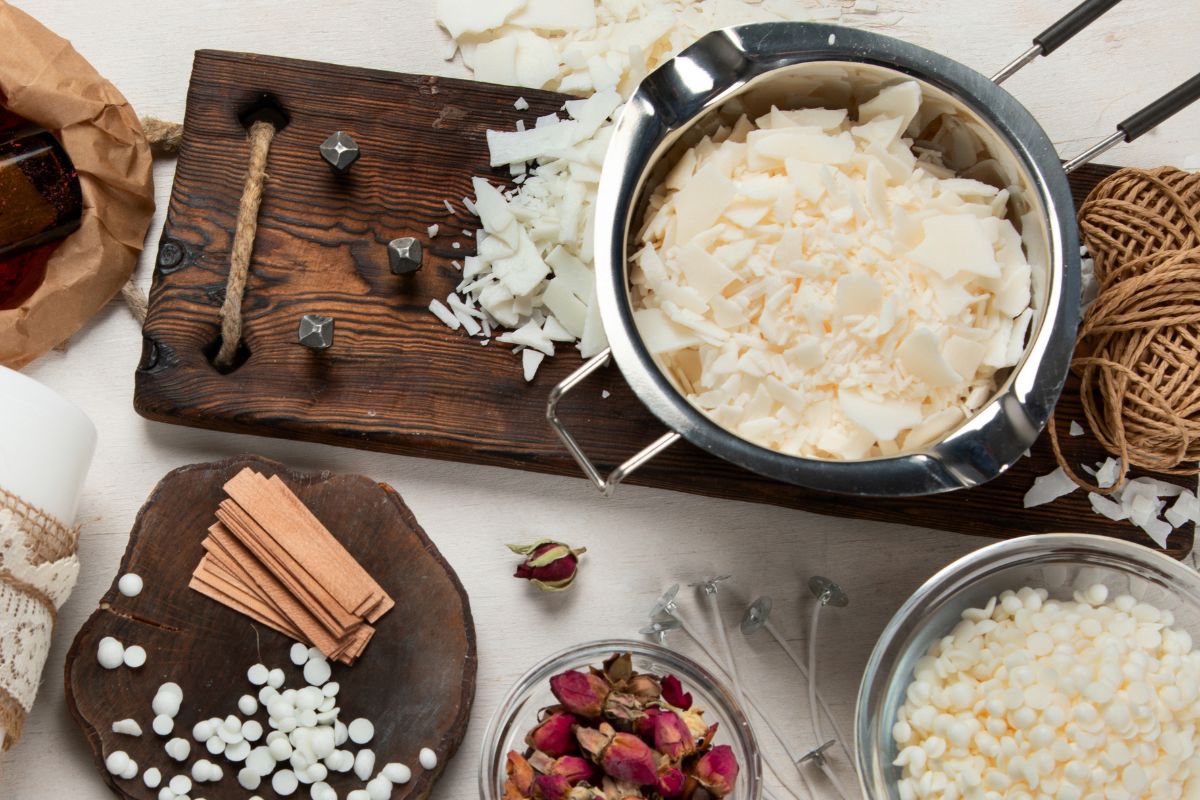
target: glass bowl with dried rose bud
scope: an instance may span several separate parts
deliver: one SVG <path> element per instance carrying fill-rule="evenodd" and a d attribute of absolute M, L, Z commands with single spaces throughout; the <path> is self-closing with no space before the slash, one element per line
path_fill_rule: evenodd
<path fill-rule="evenodd" d="M 757 744 L 749 723 L 731 692 L 707 670 L 689 659 L 658 645 L 634 640 L 603 640 L 578 645 L 541 661 L 517 681 L 494 714 L 484 738 L 480 774 L 480 800 L 760 800 L 762 766 Z"/>

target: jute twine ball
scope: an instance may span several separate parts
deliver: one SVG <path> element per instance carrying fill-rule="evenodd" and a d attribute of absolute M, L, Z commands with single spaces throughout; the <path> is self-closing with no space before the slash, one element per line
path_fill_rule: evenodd
<path fill-rule="evenodd" d="M 1110 489 L 1101 489 L 1080 479 L 1064 458 L 1052 428 L 1051 439 L 1058 462 L 1075 481 L 1089 490 L 1110 493 L 1121 487 L 1130 466 L 1165 474 L 1196 475 L 1200 458 L 1200 175 L 1168 167 L 1149 171 L 1124 169 L 1097 185 L 1079 211 L 1079 224 L 1084 242 L 1094 260 L 1099 296 L 1083 317 L 1072 365 L 1081 378 L 1081 400 L 1089 428 L 1104 448 L 1121 459 L 1121 479 Z"/>

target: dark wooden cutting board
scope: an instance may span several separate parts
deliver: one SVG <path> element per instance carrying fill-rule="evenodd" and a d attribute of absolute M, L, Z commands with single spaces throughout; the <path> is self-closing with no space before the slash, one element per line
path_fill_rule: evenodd
<path fill-rule="evenodd" d="M 198 51 L 188 94 L 185 133 L 155 274 L 136 385 L 135 408 L 149 419 L 213 429 L 298 439 L 580 477 L 581 473 L 545 421 L 545 398 L 552 387 L 581 363 L 573 350 L 546 361 L 531 385 L 522 379 L 519 361 L 503 346 L 481 344 L 445 327 L 426 310 L 431 298 L 444 299 L 460 279 L 451 262 L 471 253 L 478 221 L 463 209 L 473 175 L 492 175 L 495 182 L 507 182 L 508 171 L 490 169 L 484 132 L 558 110 L 564 96 L 458 80 L 406 75 L 256 55 Z M 1020 500 L 1035 476 L 1053 470 L 1054 460 L 1044 439 L 1031 455 L 988 486 L 935 497 L 893 500 L 850 498 L 814 492 L 764 479 L 679 442 L 633 476 L 631 483 L 797 508 L 844 517 L 890 521 L 1000 537 L 1059 530 L 1085 530 L 1149 544 L 1139 529 L 1095 515 L 1082 491 L 1039 509 L 1022 510 Z M 291 119 L 273 143 L 245 307 L 247 357 L 238 369 L 223 375 L 212 366 L 234 222 L 247 159 L 247 137 L 238 115 L 266 95 L 282 106 Z M 572 396 L 562 415 L 597 462 L 611 468 L 657 437 L 663 430 L 610 367 Z M 337 178 L 317 154 L 319 142 L 340 128 L 353 134 L 364 153 L 346 176 Z M 386 242 L 401 235 L 417 236 L 426 248 L 425 267 L 414 276 L 396 277 L 387 269 Z M 317 354 L 295 343 L 299 317 L 312 311 L 337 317 L 336 346 Z M 1071 178 L 1077 201 L 1114 168 L 1095 166 L 1078 170 Z M 1082 420 L 1076 391 L 1070 386 L 1060 411 L 1063 421 Z M 1174 555 L 1190 552 L 1193 533 L 1180 531 L 1170 539 Z M 519 113 L 512 105 L 521 96 L 531 108 Z M 440 226 L 435 239 L 425 229 Z"/>
<path fill-rule="evenodd" d="M 247 456 L 179 468 L 163 478 L 139 513 L 117 575 L 133 572 L 143 577 L 144 590 L 134 598 L 124 597 L 114 581 L 74 640 L 64 664 L 68 709 L 86 736 L 101 775 L 120 798 L 154 800 L 158 792 L 145 786 L 141 776 L 125 781 L 108 774 L 103 759 L 114 750 L 124 750 L 141 768 L 159 767 L 165 781 L 203 757 L 221 765 L 226 776 L 220 782 L 200 784 L 190 795 L 215 800 L 242 800 L 252 794 L 238 786 L 237 765 L 210 754 L 190 737 L 193 724 L 213 716 L 239 715 L 238 697 L 259 692 L 247 679 L 246 670 L 256 662 L 284 669 L 288 688 L 305 686 L 300 670 L 288 659 L 292 640 L 188 588 L 189 577 L 203 554 L 201 543 L 224 495 L 223 484 L 247 465 L 265 475 L 278 475 L 394 599 L 396 607 L 379 619 L 373 639 L 353 667 L 334 663 L 332 680 L 339 682 L 339 718 L 347 722 L 361 716 L 373 721 L 376 733 L 367 746 L 375 750 L 377 767 L 396 760 L 411 766 L 414 780 L 395 789 L 392 800 L 424 800 L 465 734 L 474 697 L 477 657 L 473 624 L 466 592 L 395 490 L 362 476 L 296 472 L 265 458 Z M 168 680 L 179 684 L 185 694 L 173 734 L 191 741 L 192 753 L 184 765 L 171 760 L 162 749 L 167 739 L 151 731 L 151 702 L 159 686 Z M 105 636 L 145 647 L 149 658 L 143 668 L 106 670 L 97 663 L 97 644 Z M 331 774 L 327 781 L 343 796 L 364 784 L 352 774 Z M 139 738 L 111 732 L 113 721 L 134 718 L 144 731 Z M 439 753 L 439 767 L 429 772 L 417 766 L 418 751 L 426 745 Z M 263 709 L 253 716 L 269 731 Z M 257 794 L 274 796 L 266 782 Z M 308 798 L 306 786 L 294 796 Z"/>

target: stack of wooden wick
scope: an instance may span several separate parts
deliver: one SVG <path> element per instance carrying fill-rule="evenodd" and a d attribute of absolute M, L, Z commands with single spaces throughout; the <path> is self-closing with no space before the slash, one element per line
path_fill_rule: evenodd
<path fill-rule="evenodd" d="M 247 467 L 223 486 L 229 497 L 221 503 L 203 545 L 206 551 L 189 584 L 191 588 L 286 635 L 316 647 L 329 658 L 351 665 L 361 654 L 374 633 L 373 624 L 395 604 L 390 597 L 278 477 L 267 478 Z"/>

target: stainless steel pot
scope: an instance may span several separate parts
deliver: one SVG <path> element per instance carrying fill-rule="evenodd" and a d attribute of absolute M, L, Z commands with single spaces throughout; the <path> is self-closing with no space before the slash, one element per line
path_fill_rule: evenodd
<path fill-rule="evenodd" d="M 763 23 L 730 28 L 709 34 L 648 76 L 621 112 L 605 160 L 597 201 L 595 268 L 599 309 L 610 346 L 553 389 L 547 406 L 548 419 L 588 477 L 607 496 L 630 473 L 681 438 L 721 458 L 771 478 L 816 489 L 856 495 L 895 496 L 932 494 L 981 484 L 1001 474 L 1028 450 L 1044 427 L 1065 383 L 1080 316 L 1080 250 L 1066 172 L 1119 141 L 1133 139 L 1200 94 L 1200 76 L 1127 122 L 1116 133 L 1064 167 L 1050 139 L 1028 110 L 997 84 L 1035 56 L 1052 50 L 1116 2 L 1091 0 L 1036 40 L 1033 48 L 992 79 L 935 52 L 875 33 L 836 26 L 802 23 Z M 1005 375 L 998 376 L 996 393 L 972 417 L 921 451 L 855 461 L 825 460 L 787 455 L 758 446 L 715 423 L 685 399 L 647 350 L 635 326 L 629 292 L 628 245 L 648 196 L 679 153 L 716 128 L 724 114 L 772 102 L 784 107 L 831 92 L 851 102 L 866 101 L 886 85 L 915 78 L 923 90 L 923 104 L 936 103 L 969 125 L 993 159 L 993 180 L 1011 191 L 1009 218 L 1018 224 L 1033 271 L 1035 315 L 1021 361 Z M 557 408 L 564 395 L 613 358 L 636 395 L 670 430 L 605 477 L 558 418 Z"/>

